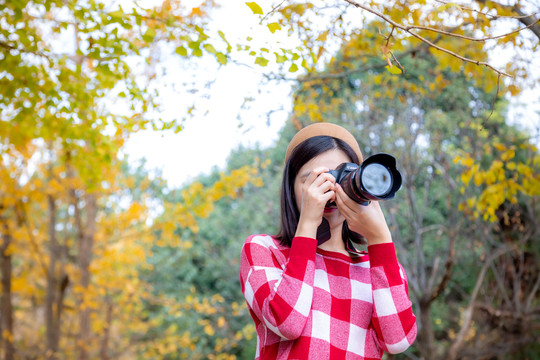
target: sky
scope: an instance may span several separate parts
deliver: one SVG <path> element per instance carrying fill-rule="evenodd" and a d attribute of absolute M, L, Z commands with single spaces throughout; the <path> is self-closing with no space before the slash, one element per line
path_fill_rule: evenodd
<path fill-rule="evenodd" d="M 140 132 L 132 136 L 125 146 L 125 151 L 131 162 L 144 158 L 148 169 L 159 170 L 171 188 L 177 188 L 188 182 L 200 174 L 207 174 L 215 167 L 223 168 L 231 151 L 240 145 L 250 146 L 258 144 L 262 147 L 270 146 L 277 140 L 278 132 L 286 121 L 291 109 L 291 83 L 283 82 L 261 88 L 262 73 L 269 70 L 255 65 L 249 66 L 254 58 L 246 58 L 246 64 L 229 63 L 217 69 L 215 61 L 210 59 L 201 61 L 196 65 L 179 64 L 177 59 L 165 62 L 167 74 L 160 92 L 160 100 L 165 118 L 181 118 L 191 103 L 196 103 L 197 114 L 183 122 L 183 129 L 180 133 L 146 131 Z M 215 21 L 233 43 L 235 39 L 245 40 L 247 34 L 257 33 L 258 40 L 275 41 L 275 37 L 269 37 L 269 31 L 257 23 L 257 17 L 253 15 L 247 6 L 241 6 L 237 5 L 223 8 L 214 15 Z M 525 90 L 520 98 L 511 100 L 515 104 L 523 103 L 527 107 L 517 106 L 510 113 L 511 118 L 531 128 L 540 126 L 540 102 L 536 89 Z M 182 84 L 193 80 L 193 75 L 195 79 L 195 90 L 189 94 L 176 92 L 171 88 L 170 83 Z M 243 104 L 246 97 L 254 98 L 250 109 L 243 109 Z M 208 89 L 203 88 L 207 80 L 214 81 L 209 91 L 209 98 L 203 96 Z M 539 61 L 536 68 L 540 69 Z"/>
<path fill-rule="evenodd" d="M 179 133 L 146 131 L 133 135 L 126 145 L 125 151 L 131 160 L 146 158 L 148 167 L 161 170 L 163 177 L 168 180 L 170 187 L 177 187 L 201 173 L 207 173 L 214 167 L 224 167 L 229 153 L 241 144 L 247 146 L 258 144 L 262 147 L 270 146 L 277 140 L 278 132 L 285 122 L 290 108 L 290 87 L 285 84 L 266 93 L 267 100 L 260 101 L 254 109 L 243 112 L 241 120 L 237 118 L 245 97 L 257 92 L 260 79 L 258 72 L 232 66 L 223 68 L 218 73 L 211 92 L 211 104 L 206 115 L 190 118 L 183 123 L 183 129 Z M 175 99 L 179 95 L 162 93 L 162 107 L 172 109 L 176 108 Z M 284 106 L 284 110 L 274 113 L 268 122 L 266 112 Z"/>
<path fill-rule="evenodd" d="M 159 169 L 171 188 L 178 187 L 202 173 L 209 173 L 213 167 L 223 168 L 231 151 L 240 145 L 251 146 L 258 144 L 262 147 L 270 146 L 277 140 L 278 132 L 286 121 L 291 108 L 291 83 L 284 82 L 261 89 L 262 75 L 267 69 L 253 64 L 253 57 L 246 57 L 245 64 L 230 63 L 217 69 L 217 62 L 213 59 L 204 59 L 195 64 L 179 63 L 178 59 L 170 59 L 166 65 L 167 74 L 160 92 L 160 101 L 164 118 L 182 118 L 187 108 L 194 102 L 196 103 L 196 115 L 184 121 L 182 131 L 176 134 L 168 132 L 143 131 L 133 135 L 127 143 L 124 150 L 131 162 L 145 157 L 148 169 Z M 233 44 L 236 38 L 245 42 L 246 37 L 256 31 L 258 42 L 276 39 L 265 26 L 258 25 L 258 17 L 253 15 L 247 6 L 241 6 L 223 7 L 215 14 L 215 22 Z M 195 90 L 190 94 L 180 93 L 169 87 L 170 83 L 182 84 L 191 82 L 193 73 L 196 78 Z M 243 109 L 245 97 L 257 99 Z M 214 81 L 209 90 L 203 87 L 208 80 Z M 205 98 L 206 91 L 209 91 L 209 98 Z M 243 19 L 240 23 L 237 18 Z"/>

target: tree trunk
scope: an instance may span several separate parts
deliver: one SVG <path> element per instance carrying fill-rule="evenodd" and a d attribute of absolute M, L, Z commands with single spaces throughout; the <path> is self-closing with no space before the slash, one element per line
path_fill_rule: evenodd
<path fill-rule="evenodd" d="M 56 262 L 59 257 L 58 244 L 56 233 L 56 205 L 53 197 L 49 194 L 48 199 L 49 221 L 49 266 L 47 272 L 47 283 L 45 308 L 46 336 L 46 359 L 52 360 L 57 359 L 57 351 L 58 351 L 60 324 L 58 315 L 60 310 L 58 307 L 55 315 L 55 306 L 59 297 L 58 290 L 59 289 L 56 274 Z"/>
<path fill-rule="evenodd" d="M 75 214 L 79 229 L 79 237 L 78 266 L 81 274 L 80 285 L 86 293 L 90 284 L 91 276 L 89 269 L 92 257 L 95 229 L 95 225 L 97 210 L 95 195 L 91 194 L 86 196 L 86 226 L 83 230 L 77 203 L 75 203 Z M 79 334 L 78 338 L 79 360 L 89 360 L 88 348 L 91 338 L 91 329 L 90 310 L 84 303 L 85 294 L 83 294 L 79 308 Z"/>
<path fill-rule="evenodd" d="M 110 330 L 112 321 L 113 303 L 111 298 L 107 296 L 106 303 L 106 318 L 105 329 L 102 340 L 101 345 L 100 352 L 100 356 L 101 360 L 110 360 L 109 354 L 109 350 Z"/>
<path fill-rule="evenodd" d="M 430 315 L 431 301 L 426 301 L 420 298 L 419 305 L 419 319 L 420 325 L 418 329 L 417 340 L 418 344 L 418 348 L 421 354 L 421 358 L 426 360 L 435 359 L 435 339 Z"/>
<path fill-rule="evenodd" d="M 13 319 L 12 296 L 11 288 L 12 274 L 12 258 L 9 251 L 9 247 L 12 242 L 12 237 L 7 223 L 5 218 L 1 217 L 2 223 L 2 234 L 3 242 L 0 249 L 1 253 L 1 268 L 2 272 L 1 277 L 2 288 L 1 311 L 1 320 L 0 335 L 2 338 L 4 354 L 3 360 L 14 360 L 15 350 L 13 342 Z"/>

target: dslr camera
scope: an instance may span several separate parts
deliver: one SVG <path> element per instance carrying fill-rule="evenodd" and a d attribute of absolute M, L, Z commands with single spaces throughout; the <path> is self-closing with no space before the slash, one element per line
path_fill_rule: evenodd
<path fill-rule="evenodd" d="M 396 167 L 396 159 L 392 156 L 384 153 L 380 153 L 371 156 L 364 160 L 360 166 L 354 163 L 342 163 L 334 170 L 329 171 L 351 199 L 363 205 L 368 205 L 370 201 L 378 201 L 392 199 L 400 188 L 402 183 L 402 178 L 400 173 Z"/>

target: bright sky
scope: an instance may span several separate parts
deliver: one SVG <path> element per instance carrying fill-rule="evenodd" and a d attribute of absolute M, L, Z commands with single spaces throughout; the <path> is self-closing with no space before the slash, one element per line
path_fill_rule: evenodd
<path fill-rule="evenodd" d="M 264 90 L 262 94 L 259 93 L 263 69 L 257 65 L 249 66 L 230 63 L 216 71 L 217 62 L 210 58 L 206 67 L 203 61 L 198 69 L 186 68 L 174 63 L 167 67 L 167 81 L 178 84 L 177 88 L 182 88 L 182 84 L 188 82 L 193 74 L 197 74 L 201 88 L 207 80 L 215 80 L 211 87 L 209 101 L 203 97 L 205 89 L 193 94 L 180 94 L 169 87 L 160 89 L 160 99 L 164 117 L 182 118 L 187 108 L 195 101 L 197 115 L 183 122 L 183 129 L 180 133 L 144 131 L 132 136 L 125 149 L 131 160 L 143 158 L 147 159 L 148 168 L 159 169 L 171 187 L 177 187 L 201 173 L 208 173 L 214 166 L 223 167 L 231 150 L 240 145 L 253 145 L 258 142 L 263 148 L 272 144 L 277 140 L 277 133 L 284 123 L 290 111 L 290 84 L 283 83 Z M 260 27 L 257 22 L 258 18 L 252 14 L 248 7 L 242 4 L 218 10 L 214 21 L 233 44 L 236 37 L 245 42 L 247 36 Z M 258 98 L 253 109 L 242 110 L 241 120 L 238 117 L 246 97 Z M 271 110 L 283 109 L 273 112 L 269 119 L 267 115 Z M 267 33 L 260 36 L 271 35 L 267 28 L 262 28 Z M 249 57 L 245 63 L 253 63 L 253 58 Z"/>
<path fill-rule="evenodd" d="M 199 114 L 183 123 L 184 128 L 179 134 L 147 131 L 135 134 L 127 144 L 125 150 L 131 160 L 146 158 L 148 168 L 161 170 L 170 187 L 178 187 L 202 173 L 208 173 L 214 166 L 223 167 L 231 150 L 240 145 L 253 145 L 258 142 L 263 147 L 271 145 L 277 140 L 277 134 L 287 118 L 291 108 L 290 83 L 264 88 L 263 93 L 259 93 L 262 75 L 265 69 L 258 66 L 245 66 L 230 63 L 216 71 L 216 62 L 212 60 L 210 66 L 200 65 L 196 72 L 172 62 L 167 68 L 167 81 L 178 84 L 179 89 L 195 73 L 202 85 L 205 80 L 215 80 L 211 88 L 211 100 L 206 100 L 197 92 L 190 95 L 180 94 L 167 87 L 160 89 L 160 99 L 164 117 L 181 118 L 192 101 L 196 101 Z M 215 22 L 234 44 L 234 37 L 243 40 L 259 28 L 256 18 L 244 3 L 230 2 L 236 5 L 220 10 L 215 17 Z M 540 126 L 540 104 L 538 95 L 532 90 L 524 93 L 520 101 L 530 105 L 527 109 L 514 112 L 512 116 L 516 119 L 524 120 L 530 126 Z M 241 111 L 246 96 L 255 98 L 252 109 Z M 268 119 L 267 113 L 277 109 L 284 109 L 273 113 Z M 257 32 L 257 37 L 265 35 Z M 246 62 L 253 62 L 252 58 Z"/>

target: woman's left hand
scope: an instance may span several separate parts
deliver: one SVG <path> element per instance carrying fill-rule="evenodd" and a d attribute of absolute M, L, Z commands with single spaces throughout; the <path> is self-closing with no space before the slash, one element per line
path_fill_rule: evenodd
<path fill-rule="evenodd" d="M 349 229 L 362 235 L 365 237 L 369 245 L 380 243 L 392 242 L 391 234 L 382 211 L 378 202 L 372 202 L 366 206 L 355 202 L 347 195 L 338 183 L 335 188 L 336 198 L 336 203 L 340 212 L 346 219 Z"/>

